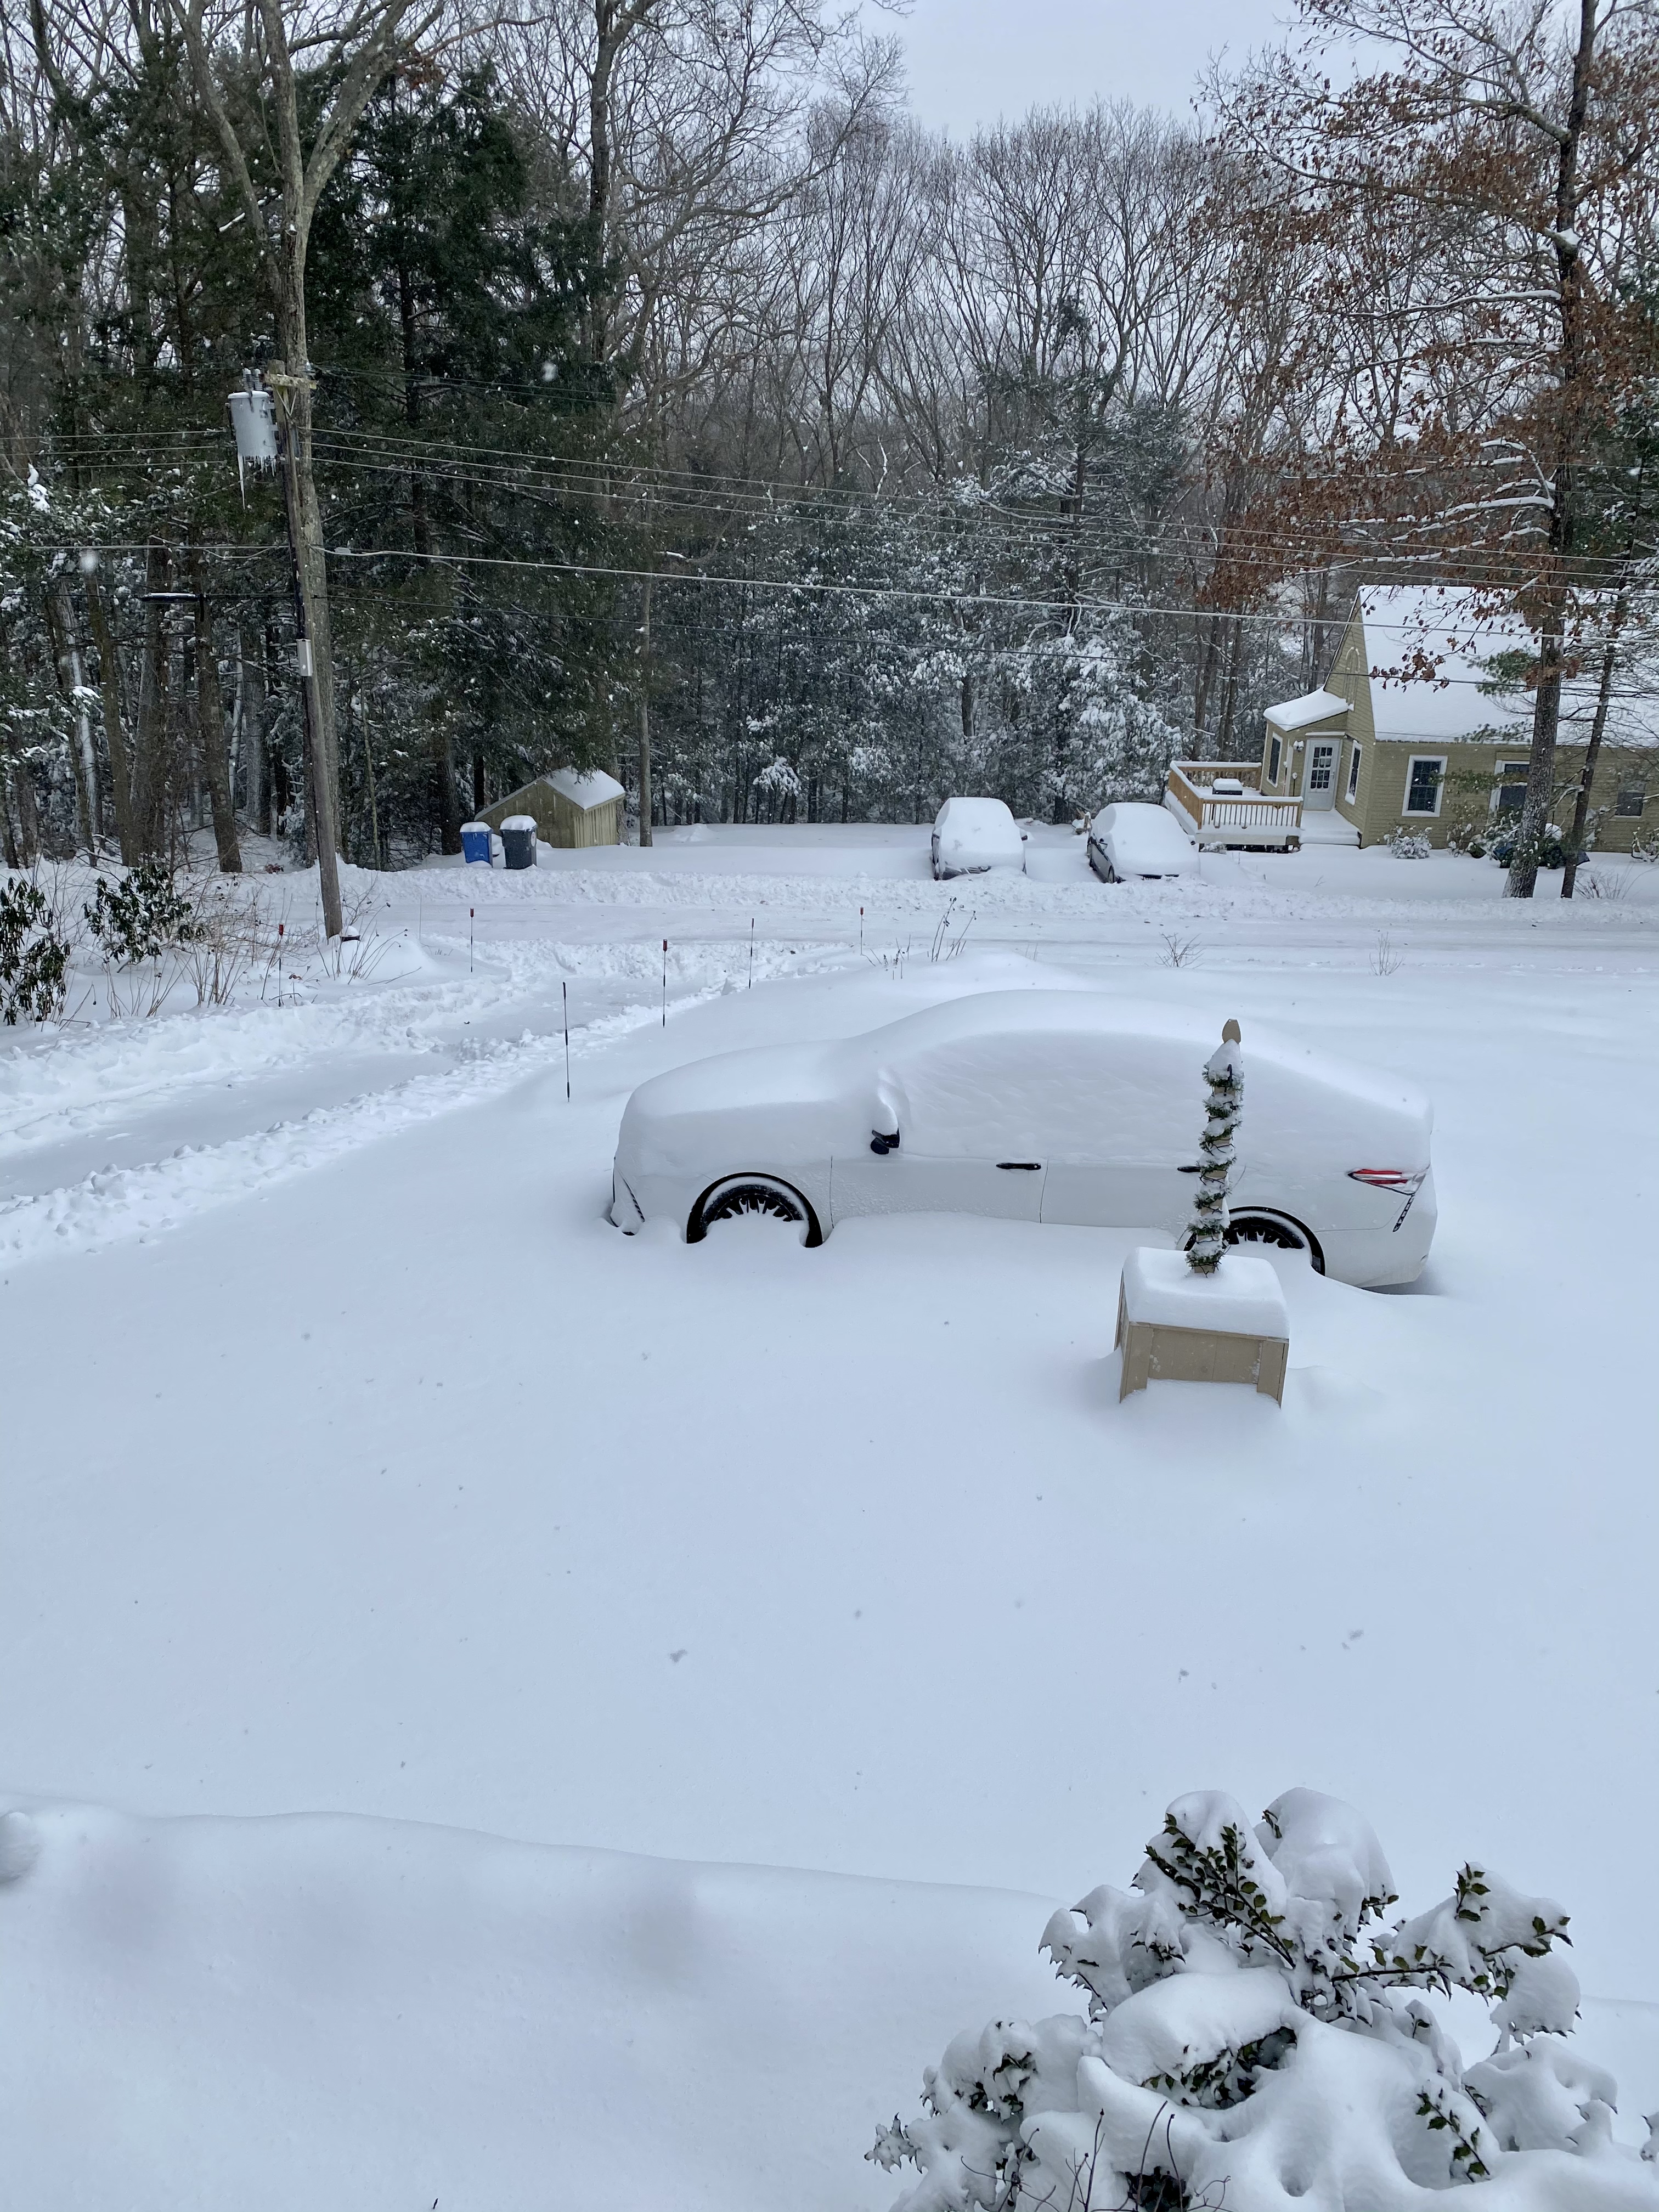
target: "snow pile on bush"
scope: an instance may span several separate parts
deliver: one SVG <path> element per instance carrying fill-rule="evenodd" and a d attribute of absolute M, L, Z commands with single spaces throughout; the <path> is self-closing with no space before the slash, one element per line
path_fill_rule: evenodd
<path fill-rule="evenodd" d="M 1222 1793 L 1194 1793 L 1173 1804 L 1129 1894 L 1105 1886 L 1050 1920 L 1042 1946 L 1088 1998 L 1087 2014 L 994 2022 L 957 2038 L 925 2078 L 923 2118 L 880 2130 L 869 2158 L 887 2169 L 913 2161 L 921 2172 L 893 2212 L 1172 2212 L 1194 2205 L 1240 2212 L 1395 2212 L 1457 2183 L 1481 2182 L 1487 2212 L 1612 2212 L 1659 2206 L 1655 2170 L 1612 2140 L 1615 2083 L 1568 2040 L 1579 2008 L 1577 1979 L 1557 1950 L 1567 1917 L 1551 1899 L 1522 1896 L 1480 1868 L 1465 1866 L 1450 1898 L 1413 1920 L 1388 1917 L 1397 1899 L 1379 1843 L 1362 1816 L 1340 1802 L 1298 1788 L 1276 1800 L 1254 1832 L 1238 1805 Z M 1468 2069 L 1421 1994 L 1459 1989 L 1494 2001 L 1497 2051 Z"/>

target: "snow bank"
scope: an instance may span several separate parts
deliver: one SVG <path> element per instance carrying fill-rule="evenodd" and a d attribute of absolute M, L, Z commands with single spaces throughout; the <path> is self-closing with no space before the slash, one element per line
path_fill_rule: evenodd
<path fill-rule="evenodd" d="M 514 1844 L 454 1831 L 331 1817 L 143 1821 L 88 1808 L 42 1806 L 7 1817 L 32 1829 L 39 1852 L 18 1879 L 0 1882 L 0 2132 L 6 2142 L 6 2203 L 69 2212 L 295 2212 L 297 2207 L 532 2212 L 591 2203 L 621 2212 L 856 2212 L 889 2193 L 860 2159 L 870 2113 L 909 2072 L 909 2054 L 1009 1989 L 1038 2001 L 1049 1983 L 1030 1943 L 1045 1907 L 1031 1898 Z"/>

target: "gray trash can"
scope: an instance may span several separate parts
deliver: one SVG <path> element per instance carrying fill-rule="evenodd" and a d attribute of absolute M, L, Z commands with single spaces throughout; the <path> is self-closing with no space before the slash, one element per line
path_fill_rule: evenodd
<path fill-rule="evenodd" d="M 505 866 L 507 870 L 532 868 L 537 864 L 537 825 L 534 817 L 521 814 L 507 817 L 501 826 Z"/>

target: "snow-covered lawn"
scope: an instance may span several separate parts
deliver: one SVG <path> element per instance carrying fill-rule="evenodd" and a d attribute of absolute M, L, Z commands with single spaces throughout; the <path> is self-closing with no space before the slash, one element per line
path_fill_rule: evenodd
<path fill-rule="evenodd" d="M 528 877 L 440 866 L 356 885 L 387 945 L 368 981 L 304 980 L 290 1003 L 4 1039 L 0 1066 L 0 1320 L 6 1364 L 0 1495 L 0 1765 L 15 1802 L 113 1804 L 140 1818 L 46 1812 L 40 1862 L 0 1893 L 0 2108 L 19 2205 L 867 2205 L 894 2193 L 860 2156 L 951 2033 L 1012 2005 L 1054 2010 L 1036 1948 L 1050 1904 L 1127 1875 L 1170 1798 L 1202 1786 L 1260 1805 L 1292 1782 L 1352 1799 L 1384 1830 L 1402 1895 L 1427 1901 L 1472 1851 L 1571 1911 L 1590 2051 L 1625 2073 L 1621 2133 L 1659 2096 L 1659 1936 L 1631 1902 L 1659 1825 L 1653 1598 L 1659 870 L 1601 863 L 1613 896 L 1509 905 L 1488 863 L 1340 851 L 1206 861 L 1197 884 L 1097 885 L 1066 832 L 1034 839 L 1030 878 L 934 886 L 925 831 L 681 832 L 652 852 L 568 856 Z M 601 1219 L 622 1102 L 647 1074 L 726 1046 L 857 1031 L 947 994 L 1081 980 L 1243 1024 L 1261 1018 L 1411 1077 L 1437 1101 L 1437 1245 L 1413 1292 L 1370 1295 L 1287 1270 L 1292 1338 L 1286 1398 L 1161 1383 L 1118 1406 L 1113 1317 L 1125 1237 L 945 1217 L 848 1223 L 811 1252 L 762 1227 L 623 1240 Z M 597 1850 L 877 1878 L 868 1884 L 605 1860 Z M 324 1810 L 475 1833 L 313 1821 L 243 1827 L 224 1817 Z M 823 2065 L 836 2086 L 802 2117 L 793 2085 Z"/>

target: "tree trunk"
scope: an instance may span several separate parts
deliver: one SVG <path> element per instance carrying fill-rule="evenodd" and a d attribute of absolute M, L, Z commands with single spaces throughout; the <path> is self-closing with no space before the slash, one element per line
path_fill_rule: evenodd
<path fill-rule="evenodd" d="M 1559 143 L 1555 190 L 1556 297 L 1560 329 L 1558 416 L 1548 545 L 1549 595 L 1540 631 L 1539 673 L 1528 783 L 1505 896 L 1528 898 L 1534 896 L 1542 838 L 1553 807 L 1567 601 L 1566 566 L 1573 548 L 1575 465 L 1584 397 L 1582 261 L 1577 235 L 1578 215 L 1578 153 L 1588 105 L 1597 27 L 1597 0 L 1579 0 L 1579 26 L 1567 123 Z"/>
<path fill-rule="evenodd" d="M 643 609 L 639 709 L 639 836 L 641 848 L 653 847 L 653 803 L 649 702 L 651 623 L 653 578 L 647 574 L 643 585 Z"/>
<path fill-rule="evenodd" d="M 1232 620 L 1227 648 L 1222 702 L 1216 734 L 1216 759 L 1230 760 L 1239 680 L 1243 624 L 1236 616 Z"/>
<path fill-rule="evenodd" d="M 11 780 L 16 823 L 17 860 L 12 864 L 27 869 L 33 866 L 40 856 L 40 831 L 38 805 L 30 768 L 25 760 L 18 757 L 12 763 Z"/>
<path fill-rule="evenodd" d="M 434 767 L 440 849 L 450 856 L 462 852 L 461 815 L 458 794 L 453 738 L 446 722 L 434 754 Z"/>
<path fill-rule="evenodd" d="M 198 593 L 194 604 L 194 630 L 197 723 L 199 756 L 208 790 L 219 869 L 228 875 L 242 873 L 242 862 L 237 836 L 223 713 L 206 599 L 198 574 Z"/>
<path fill-rule="evenodd" d="M 166 546 L 153 541 L 147 550 L 144 635 L 131 794 L 135 854 L 141 858 L 159 851 L 165 798 L 168 674 L 168 642 L 161 595 L 167 586 L 170 563 Z"/>
<path fill-rule="evenodd" d="M 95 774 L 89 714 L 85 696 L 84 674 L 67 584 L 61 576 L 56 579 L 46 599 L 46 613 L 59 689 L 75 720 L 76 734 L 70 749 L 76 798 L 77 814 L 88 858 L 95 865 L 98 850 L 98 814 Z"/>
<path fill-rule="evenodd" d="M 276 805 L 276 776 L 278 757 L 270 743 L 269 704 L 278 662 L 279 646 L 275 623 L 268 620 L 263 630 L 259 670 L 258 712 L 260 781 L 257 804 L 256 823 L 261 836 L 273 836 L 281 811 Z"/>
<path fill-rule="evenodd" d="M 1611 633 L 1604 650 L 1597 699 L 1568 840 L 1561 896 L 1568 900 L 1574 896 L 1579 854 L 1583 848 L 1594 779 L 1605 730 L 1616 660 L 1618 635 L 1626 611 L 1626 595 L 1621 591 L 1612 618 Z"/>
<path fill-rule="evenodd" d="M 117 838 L 124 864 L 131 866 L 140 855 L 131 800 L 131 769 L 120 706 L 119 678 L 115 645 L 103 602 L 94 556 L 82 553 L 82 568 L 89 628 L 99 663 L 99 685 L 110 769 L 110 791 L 115 815 Z"/>

